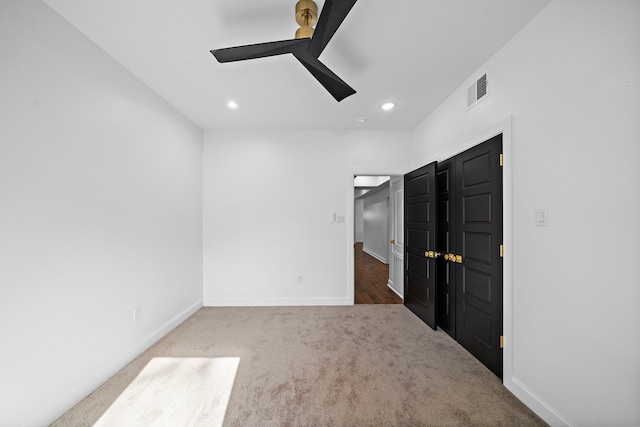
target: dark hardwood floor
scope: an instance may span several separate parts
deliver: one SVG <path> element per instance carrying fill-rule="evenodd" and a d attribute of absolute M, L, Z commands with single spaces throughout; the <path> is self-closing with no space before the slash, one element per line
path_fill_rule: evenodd
<path fill-rule="evenodd" d="M 389 275 L 389 266 L 381 262 L 363 251 L 363 243 L 357 243 L 354 245 L 355 283 L 355 291 L 354 296 L 355 304 L 402 304 L 403 302 L 401 298 L 387 286 Z"/>

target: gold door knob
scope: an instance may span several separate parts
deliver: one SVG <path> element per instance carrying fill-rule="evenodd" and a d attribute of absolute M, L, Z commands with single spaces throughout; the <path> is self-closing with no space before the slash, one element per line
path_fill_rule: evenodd
<path fill-rule="evenodd" d="M 434 254 L 434 258 L 437 258 L 441 256 L 442 254 L 438 252 L 435 252 Z"/>
<path fill-rule="evenodd" d="M 443 256 L 446 261 L 450 260 L 449 259 L 449 254 L 445 253 L 444 256 Z"/>
<path fill-rule="evenodd" d="M 458 263 L 462 263 L 463 259 L 461 255 L 456 255 L 455 258 L 455 262 Z"/>
<path fill-rule="evenodd" d="M 395 244 L 397 242 L 395 240 L 391 240 L 390 242 L 391 244 Z"/>

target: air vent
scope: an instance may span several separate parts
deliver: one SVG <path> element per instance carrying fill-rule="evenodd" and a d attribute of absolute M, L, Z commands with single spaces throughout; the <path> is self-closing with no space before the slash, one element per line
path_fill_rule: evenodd
<path fill-rule="evenodd" d="M 470 108 L 474 106 L 483 99 L 489 95 L 488 86 L 488 82 L 487 73 L 484 73 L 481 77 L 476 80 L 467 90 L 467 107 Z"/>
<path fill-rule="evenodd" d="M 476 84 L 477 88 L 476 92 L 477 98 L 478 100 L 487 94 L 487 75 L 485 74 L 477 80 Z"/>

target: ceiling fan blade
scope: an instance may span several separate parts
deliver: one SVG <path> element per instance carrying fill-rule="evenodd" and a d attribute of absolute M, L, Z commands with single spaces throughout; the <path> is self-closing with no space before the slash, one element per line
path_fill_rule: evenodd
<path fill-rule="evenodd" d="M 356 91 L 347 84 L 323 64 L 313 55 L 308 52 L 297 52 L 293 54 L 330 93 L 335 99 L 339 102 L 345 98 L 356 93 Z"/>
<path fill-rule="evenodd" d="M 346 17 L 356 2 L 358 0 L 326 0 L 324 4 L 317 22 L 311 42 L 308 51 L 317 58 L 322 52 Z"/>
<path fill-rule="evenodd" d="M 246 60 L 251 59 L 285 54 L 290 53 L 303 52 L 307 50 L 310 42 L 308 37 L 303 39 L 294 39 L 248 45 L 217 49 L 210 51 L 220 63 Z"/>

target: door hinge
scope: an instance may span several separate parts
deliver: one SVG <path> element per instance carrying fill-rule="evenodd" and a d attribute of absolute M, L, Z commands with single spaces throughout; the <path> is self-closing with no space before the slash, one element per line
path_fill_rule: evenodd
<path fill-rule="evenodd" d="M 504 336 L 502 335 L 500 335 L 500 348 L 503 349 L 504 347 Z"/>
<path fill-rule="evenodd" d="M 502 167 L 504 164 L 504 158 L 502 152 L 499 157 L 499 165 Z"/>
<path fill-rule="evenodd" d="M 504 246 L 502 245 L 500 245 L 500 256 L 501 258 L 504 257 Z"/>

